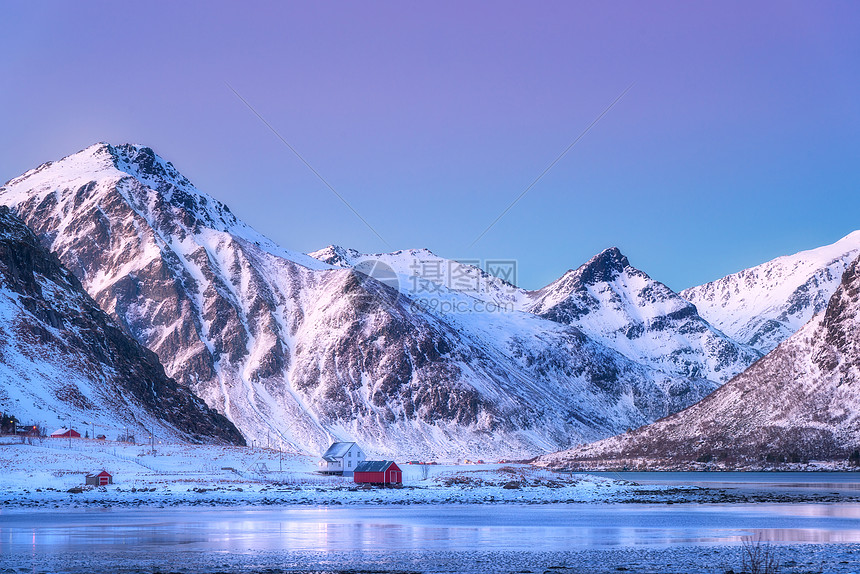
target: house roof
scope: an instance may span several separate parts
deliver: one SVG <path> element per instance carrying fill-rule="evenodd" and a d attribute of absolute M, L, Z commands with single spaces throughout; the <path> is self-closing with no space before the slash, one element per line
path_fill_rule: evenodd
<path fill-rule="evenodd" d="M 88 474 L 87 476 L 113 476 L 105 470 L 100 470 Z"/>
<path fill-rule="evenodd" d="M 322 456 L 323 459 L 331 461 L 337 458 L 343 458 L 351 447 L 357 443 L 354 442 L 334 442 Z"/>
<path fill-rule="evenodd" d="M 355 467 L 354 472 L 383 472 L 393 465 L 395 461 L 386 461 L 364 461 L 360 463 Z"/>

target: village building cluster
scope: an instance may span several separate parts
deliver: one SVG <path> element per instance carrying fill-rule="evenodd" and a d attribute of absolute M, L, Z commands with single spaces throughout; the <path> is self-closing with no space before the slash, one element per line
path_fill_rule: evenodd
<path fill-rule="evenodd" d="M 351 478 L 358 484 L 379 485 L 384 486 L 403 485 L 403 472 L 394 460 L 368 460 L 365 453 L 356 442 L 333 442 L 321 456 L 317 464 L 319 474 L 336 475 Z M 35 436 L 43 436 L 37 426 L 33 425 L 24 426 L 18 425 L 15 418 L 3 413 L 3 425 L 0 434 L 12 434 L 19 435 L 39 433 Z M 103 468 L 85 475 L 84 481 L 87 486 L 104 486 L 113 484 L 113 475 Z M 48 436 L 53 439 L 79 439 L 83 436 L 73 428 L 62 427 L 51 432 Z M 105 434 L 92 437 L 97 440 L 106 440 Z M 128 440 L 126 436 L 119 436 L 118 441 Z M 408 464 L 421 464 L 416 461 Z"/>

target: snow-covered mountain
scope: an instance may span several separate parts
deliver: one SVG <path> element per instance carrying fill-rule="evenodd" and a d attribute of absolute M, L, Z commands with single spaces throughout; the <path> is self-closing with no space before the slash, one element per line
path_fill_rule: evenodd
<path fill-rule="evenodd" d="M 528 292 L 519 288 L 502 278 L 492 275 L 481 268 L 478 261 L 460 261 L 443 258 L 427 249 L 416 249 L 402 250 L 390 253 L 363 254 L 353 249 L 332 245 L 308 255 L 321 261 L 337 267 L 354 269 L 379 280 L 398 290 L 417 303 L 429 308 L 436 304 L 441 307 L 438 298 L 466 301 L 476 300 L 508 311 L 525 311 L 528 303 Z"/>
<path fill-rule="evenodd" d="M 665 466 L 696 460 L 761 465 L 773 462 L 838 459 L 847 460 L 849 454 L 860 446 L 860 297 L 860 259 L 855 259 L 848 267 L 826 308 L 764 358 L 696 405 L 636 431 L 545 457 L 541 463 L 557 466 L 567 466 L 585 463 L 601 466 L 622 460 L 654 461 Z"/>
<path fill-rule="evenodd" d="M 711 381 L 711 389 L 715 388 L 743 370 L 762 355 L 754 349 L 738 343 L 712 326 L 698 314 L 696 308 L 666 286 L 633 267 L 617 248 L 607 249 L 576 269 L 568 271 L 560 279 L 537 291 L 523 290 L 468 263 L 444 259 L 425 249 L 400 251 L 386 254 L 364 254 L 337 246 L 330 246 L 309 255 L 332 265 L 355 268 L 382 280 L 431 311 L 451 309 L 465 296 L 476 299 L 485 306 L 534 314 L 558 323 L 575 326 L 592 339 L 636 362 L 679 378 Z"/>
<path fill-rule="evenodd" d="M 610 248 L 597 255 L 576 270 L 571 270 L 545 288 L 529 294 L 532 303 L 527 307 L 528 311 L 558 322 L 577 326 L 591 337 L 618 351 L 635 361 L 681 377 L 707 379 L 721 384 L 742 371 L 761 356 L 757 351 L 738 343 L 712 326 L 699 315 L 695 307 L 665 285 L 652 279 L 645 273 L 631 266 L 627 258 L 616 248 Z"/>
<path fill-rule="evenodd" d="M 166 376 L 155 355 L 132 339 L 104 313 L 83 289 L 77 278 L 60 264 L 56 257 L 45 250 L 31 230 L 5 206 L 0 206 L 0 322 L 4 326 L 0 335 L 0 410 L 15 415 L 21 423 L 43 425 L 50 431 L 61 426 L 77 427 L 82 435 L 91 430 L 110 435 L 131 433 L 139 438 L 153 431 L 158 438 L 244 444 L 242 437 L 231 422 L 211 410 L 188 390 Z"/>
<path fill-rule="evenodd" d="M 700 314 L 712 324 L 728 335 L 766 354 L 808 322 L 814 314 L 821 312 L 836 289 L 846 268 L 860 253 L 860 231 L 855 231 L 833 244 L 776 259 L 730 275 L 716 281 L 684 290 L 681 295 L 696 306 Z"/>
<path fill-rule="evenodd" d="M 433 254 L 400 252 L 364 267 L 344 268 L 355 254 L 344 250 L 316 255 L 325 261 L 282 249 L 237 220 L 227 207 L 200 191 L 148 147 L 98 144 L 57 162 L 45 164 L 7 183 L 0 191 L 0 201 L 13 207 L 77 276 L 97 302 L 141 342 L 157 353 L 168 372 L 228 416 L 251 441 L 291 444 L 314 453 L 334 438 L 360 440 L 371 454 L 411 456 L 527 456 L 610 435 L 646 423 L 695 402 L 714 388 L 718 381 L 686 376 L 637 362 L 594 339 L 577 326 L 551 320 L 521 310 L 530 297 L 503 281 L 484 276 L 486 289 L 471 292 L 460 285 L 471 277 L 455 269 L 452 285 L 439 290 L 426 283 L 418 294 L 402 290 L 403 263 Z"/>

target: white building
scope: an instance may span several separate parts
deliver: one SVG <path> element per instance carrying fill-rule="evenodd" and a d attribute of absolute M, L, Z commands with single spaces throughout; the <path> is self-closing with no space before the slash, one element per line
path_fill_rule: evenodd
<path fill-rule="evenodd" d="M 354 469 L 358 464 L 366 459 L 365 454 L 355 442 L 334 442 L 322 456 L 318 463 L 319 471 L 328 474 L 341 474 L 345 476 L 353 476 Z"/>

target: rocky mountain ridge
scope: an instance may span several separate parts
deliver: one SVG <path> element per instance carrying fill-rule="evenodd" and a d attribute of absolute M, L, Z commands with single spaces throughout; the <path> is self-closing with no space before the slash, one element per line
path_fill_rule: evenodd
<path fill-rule="evenodd" d="M 83 289 L 77 278 L 60 264 L 56 257 L 44 249 L 30 229 L 5 206 L 0 206 L 0 314 L 4 328 L 0 336 L 0 410 L 13 414 L 23 423 L 43 424 L 49 432 L 60 426 L 77 426 L 84 435 L 84 424 L 113 435 L 155 433 L 160 438 L 198 442 L 244 444 L 242 437 L 232 423 L 210 409 L 189 391 L 166 376 L 155 355 L 132 339 L 102 311 Z"/>
<path fill-rule="evenodd" d="M 855 231 L 833 244 L 782 257 L 729 275 L 721 279 L 682 291 L 681 296 L 693 303 L 704 318 L 731 337 L 766 354 L 808 322 L 817 313 L 822 312 L 839 285 L 843 273 L 860 252 L 860 231 Z"/>
<path fill-rule="evenodd" d="M 0 189 L 0 202 L 11 205 L 72 270 L 95 299 L 139 341 L 157 353 L 169 373 L 235 422 L 249 440 L 317 452 L 335 438 L 362 440 L 371 452 L 455 458 L 480 451 L 487 456 L 520 457 L 560 448 L 641 425 L 697 401 L 716 386 L 716 381 L 684 377 L 640 364 L 594 340 L 580 329 L 507 306 L 489 313 L 471 308 L 477 298 L 456 288 L 434 292 L 432 300 L 455 309 L 435 308 L 358 269 L 344 268 L 284 250 L 236 219 L 228 208 L 196 188 L 148 147 L 99 144 L 15 178 Z M 512 285 L 484 276 L 492 286 L 487 299 Z M 515 303 L 523 297 L 514 290 L 506 295 Z"/>
<path fill-rule="evenodd" d="M 700 316 L 694 306 L 667 287 L 631 265 L 618 248 L 607 249 L 542 289 L 534 291 L 520 289 L 472 264 L 444 259 L 425 249 L 382 254 L 362 254 L 354 250 L 336 246 L 330 246 L 310 255 L 332 265 L 365 271 L 384 281 L 383 274 L 394 279 L 388 283 L 426 308 L 454 308 L 450 300 L 457 296 L 473 298 L 484 304 L 480 308 L 496 308 L 536 315 L 557 323 L 574 326 L 592 339 L 636 362 L 678 378 L 710 381 L 712 390 L 740 372 L 762 355 L 754 349 L 738 343 L 712 326 Z"/>
<path fill-rule="evenodd" d="M 554 321 L 577 326 L 590 336 L 637 362 L 650 365 L 663 371 L 681 377 L 706 379 L 721 384 L 741 372 L 761 356 L 755 349 L 739 344 L 711 325 L 699 315 L 696 307 L 666 286 L 630 265 L 628 259 L 615 247 L 602 252 L 577 269 L 569 271 L 559 279 L 541 290 L 529 294 L 531 302 L 527 309 L 531 312 Z"/>
<path fill-rule="evenodd" d="M 423 249 L 371 255 L 333 246 L 307 256 L 283 249 L 238 220 L 226 206 L 196 188 L 171 165 L 145 146 L 99 144 L 28 172 L 0 187 L 0 203 L 10 204 L 78 277 L 94 299 L 140 342 L 157 353 L 167 372 L 233 421 L 250 441 L 317 453 L 335 439 L 361 440 L 372 454 L 415 457 L 523 457 L 564 448 L 635 428 L 695 403 L 760 356 L 754 349 L 731 339 L 700 316 L 694 306 L 632 266 L 618 249 L 609 249 L 547 287 L 531 293 L 468 262 L 451 262 Z"/>
<path fill-rule="evenodd" d="M 680 412 L 638 430 L 542 458 L 541 464 L 558 467 L 585 467 L 654 466 L 666 468 L 695 462 L 727 466 L 767 466 L 784 462 L 801 463 L 811 460 L 848 460 L 849 455 L 860 447 L 860 295 L 860 261 L 859 257 L 849 265 L 824 311 L 816 315 L 802 328 L 762 359 L 700 402 Z"/>

